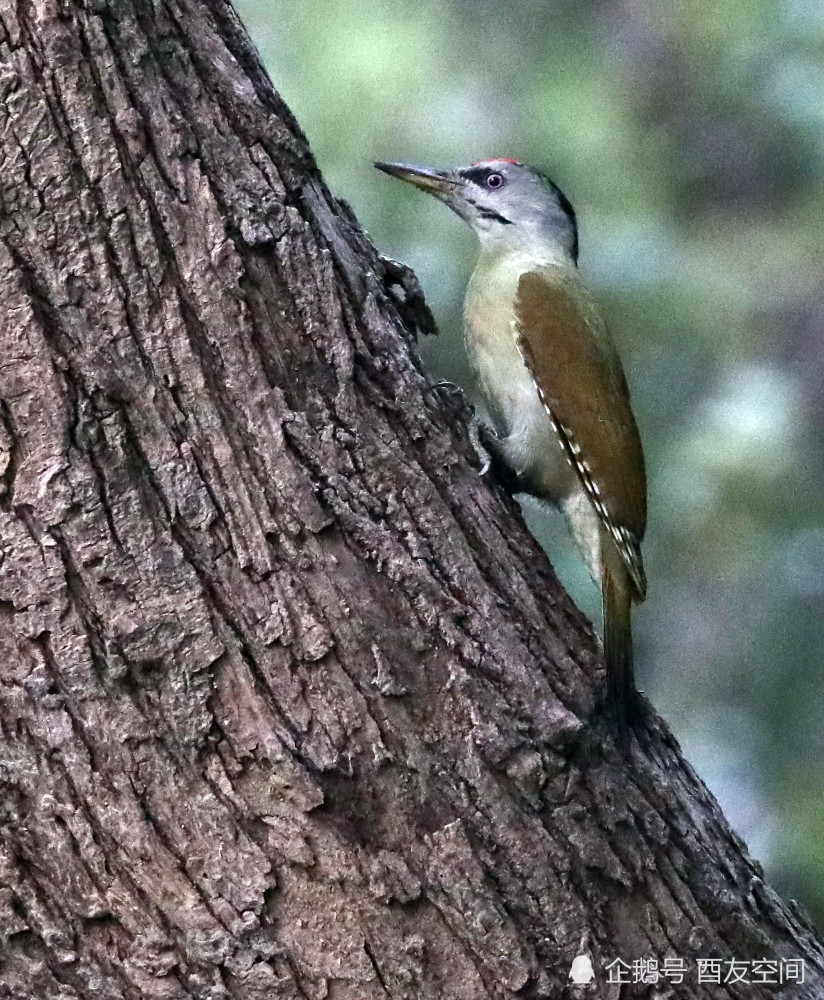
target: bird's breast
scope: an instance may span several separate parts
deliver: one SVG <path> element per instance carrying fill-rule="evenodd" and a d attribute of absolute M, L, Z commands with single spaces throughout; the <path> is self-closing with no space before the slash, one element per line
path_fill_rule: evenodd
<path fill-rule="evenodd" d="M 515 319 L 514 305 L 519 275 L 500 268 L 483 272 L 479 266 L 469 283 L 465 304 L 465 335 L 467 352 L 481 391 L 499 435 L 503 437 L 511 432 L 513 417 L 526 401 L 537 395 L 533 381 L 519 352 L 512 325 Z"/>
<path fill-rule="evenodd" d="M 508 463 L 521 478 L 525 491 L 558 502 L 578 488 L 577 478 L 566 457 L 540 398 L 535 382 L 521 355 L 516 338 L 515 302 L 519 280 L 525 268 L 522 261 L 500 261 L 489 267 L 481 261 L 470 281 L 465 302 L 465 335 L 468 357 Z"/>

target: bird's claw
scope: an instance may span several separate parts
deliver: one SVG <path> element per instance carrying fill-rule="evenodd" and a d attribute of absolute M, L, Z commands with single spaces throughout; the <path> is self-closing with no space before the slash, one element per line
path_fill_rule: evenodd
<path fill-rule="evenodd" d="M 473 414 L 468 426 L 470 441 L 477 455 L 481 462 L 481 465 L 478 471 L 480 476 L 485 476 L 490 470 L 492 466 L 492 456 L 489 449 L 484 442 L 484 438 L 489 439 L 489 435 L 494 436 L 494 432 L 489 427 L 484 424 Z"/>
<path fill-rule="evenodd" d="M 447 392 L 451 395 L 456 395 L 462 393 L 460 386 L 453 382 L 446 380 L 439 380 L 433 384 L 433 388 L 437 390 L 443 390 Z"/>
<path fill-rule="evenodd" d="M 492 467 L 493 459 L 491 451 L 486 442 L 492 445 L 492 440 L 497 441 L 497 436 L 492 428 L 482 422 L 476 415 L 473 406 L 468 401 L 464 400 L 471 414 L 467 424 L 470 442 L 480 462 L 479 475 L 483 477 L 489 473 Z M 453 382 L 446 380 L 440 380 L 432 384 L 436 391 L 443 391 L 452 397 L 464 395 L 460 386 Z"/>

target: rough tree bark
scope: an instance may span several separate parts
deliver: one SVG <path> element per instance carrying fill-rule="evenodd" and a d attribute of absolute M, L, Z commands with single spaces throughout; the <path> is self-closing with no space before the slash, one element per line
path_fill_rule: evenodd
<path fill-rule="evenodd" d="M 822 951 L 802 913 L 774 894 L 659 720 L 626 759 L 616 752 L 593 711 L 602 680 L 596 643 L 507 498 L 477 476 L 461 410 L 432 391 L 411 347 L 414 331 L 430 322 L 413 277 L 377 255 L 345 207 L 328 194 L 297 125 L 274 92 L 231 8 L 221 0 L 1 0 L 2 72 L 0 394 L 0 558 L 0 995 L 4 998 L 435 998 L 619 996 L 602 969 L 614 957 L 805 958 L 807 985 L 784 994 L 819 998 L 824 990 Z M 625 986 L 622 996 L 763 997 L 769 986 L 699 986 L 691 964 L 683 982 Z M 598 985 L 569 986 L 570 960 L 582 950 L 594 957 Z"/>

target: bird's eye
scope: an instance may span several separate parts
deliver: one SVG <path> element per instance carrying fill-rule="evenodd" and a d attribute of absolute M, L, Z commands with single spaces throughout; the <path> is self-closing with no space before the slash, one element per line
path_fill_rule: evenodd
<path fill-rule="evenodd" d="M 491 173 L 486 180 L 486 185 L 488 188 L 495 189 L 501 188 L 505 183 L 505 179 L 503 175 L 499 173 Z"/>

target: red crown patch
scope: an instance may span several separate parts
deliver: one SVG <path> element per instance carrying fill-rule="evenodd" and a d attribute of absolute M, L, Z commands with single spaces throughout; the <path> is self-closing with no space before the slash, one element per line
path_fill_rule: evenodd
<path fill-rule="evenodd" d="M 504 162 L 516 165 L 522 165 L 521 161 L 513 158 L 503 157 L 493 157 L 485 160 L 477 161 L 472 166 L 479 166 L 486 163 L 493 162 Z"/>

